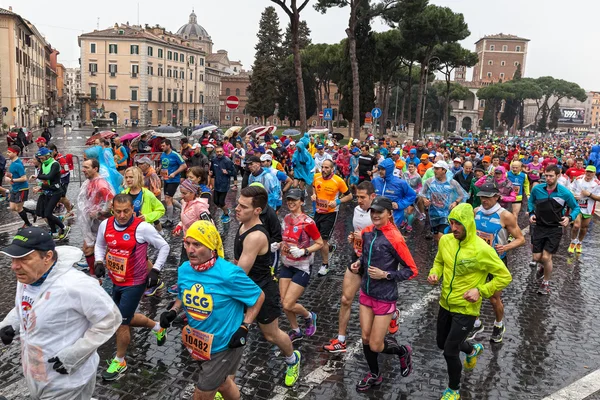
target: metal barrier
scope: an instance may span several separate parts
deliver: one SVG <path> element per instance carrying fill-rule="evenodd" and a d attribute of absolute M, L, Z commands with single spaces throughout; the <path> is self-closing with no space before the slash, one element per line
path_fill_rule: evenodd
<path fill-rule="evenodd" d="M 84 179 L 82 173 L 80 160 L 78 156 L 72 155 L 74 167 L 75 168 L 71 171 L 70 182 L 74 182 L 76 180 L 79 184 L 80 187 Z M 34 163 L 35 157 L 19 157 L 23 164 L 27 172 L 35 169 L 35 165 Z M 7 159 L 6 166 L 6 171 L 8 171 L 11 161 Z M 1 186 L 5 187 L 10 188 L 11 185 L 3 185 Z M 27 173 L 28 177 L 34 174 L 32 173 Z"/>

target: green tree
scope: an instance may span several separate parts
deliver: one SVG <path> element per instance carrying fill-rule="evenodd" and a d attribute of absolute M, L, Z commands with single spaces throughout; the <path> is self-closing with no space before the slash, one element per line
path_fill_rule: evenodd
<path fill-rule="evenodd" d="M 506 83 L 498 83 L 485 86 L 477 91 L 478 98 L 486 101 L 486 111 L 489 107 L 492 117 L 492 128 L 495 133 L 497 128 L 498 116 L 503 101 L 514 98 L 513 94 L 509 89 Z M 484 120 L 486 126 L 489 121 Z"/>
<path fill-rule="evenodd" d="M 298 32 L 298 43 L 300 51 L 302 51 L 312 43 L 310 36 L 311 32 L 306 21 L 300 21 Z M 285 57 L 293 54 L 291 24 L 288 23 L 285 32 L 283 36 L 283 41 L 281 45 Z"/>
<path fill-rule="evenodd" d="M 279 88 L 280 95 L 278 101 L 279 106 L 278 113 L 280 120 L 287 118 L 290 122 L 290 126 L 296 126 L 296 121 L 301 121 L 300 116 L 296 82 L 294 76 L 294 66 L 293 57 L 291 54 L 280 66 L 280 74 L 286 79 L 280 79 Z M 307 65 L 303 62 L 303 81 L 305 96 L 305 104 L 308 115 L 313 115 L 316 110 L 316 83 L 314 75 L 310 73 Z"/>
<path fill-rule="evenodd" d="M 507 90 L 513 94 L 512 98 L 506 101 L 504 109 L 503 117 L 502 117 L 509 127 L 513 127 L 513 132 L 517 129 L 522 130 L 524 121 L 524 102 L 528 99 L 539 100 L 542 96 L 542 90 L 537 84 L 535 79 L 529 78 L 520 78 L 522 79 L 513 80 L 505 83 Z"/>
<path fill-rule="evenodd" d="M 279 19 L 274 7 L 267 7 L 262 14 L 259 26 L 258 38 L 258 42 L 255 47 L 256 51 L 255 58 L 250 79 L 249 92 L 247 111 L 249 115 L 256 116 L 263 119 L 273 115 L 276 103 L 279 95 L 278 90 L 279 85 L 278 78 L 278 71 L 282 56 L 282 50 L 279 44 L 281 41 L 281 31 L 279 27 Z"/>
<path fill-rule="evenodd" d="M 301 125 L 301 129 L 306 132 L 307 128 L 307 121 L 306 98 L 303 80 L 303 75 L 299 39 L 300 17 L 300 13 L 306 6 L 310 0 L 301 0 L 298 6 L 298 0 L 290 0 L 290 5 L 287 4 L 287 0 L 270 0 L 275 4 L 279 5 L 288 16 L 290 20 L 291 34 L 291 42 L 294 64 L 294 73 L 296 78 L 296 82 L 298 97 L 299 117 Z"/>
<path fill-rule="evenodd" d="M 559 119 L 561 115 L 560 108 L 558 104 L 559 103 L 555 103 L 550 112 L 550 120 L 548 124 L 549 129 L 554 130 L 556 130 L 558 126 L 558 119 Z"/>
<path fill-rule="evenodd" d="M 551 110 L 558 104 L 561 99 L 566 98 L 570 99 L 574 98 L 582 102 L 587 101 L 587 93 L 578 84 L 560 79 L 558 79 L 548 76 L 536 78 L 537 85 L 541 88 L 543 96 L 540 101 L 537 102 L 538 106 L 538 111 L 536 115 L 536 119 L 539 126 L 545 129 L 540 132 L 546 132 L 545 127 Z M 543 122 L 539 121 L 543 118 Z M 539 118 L 541 113 L 543 115 Z"/>

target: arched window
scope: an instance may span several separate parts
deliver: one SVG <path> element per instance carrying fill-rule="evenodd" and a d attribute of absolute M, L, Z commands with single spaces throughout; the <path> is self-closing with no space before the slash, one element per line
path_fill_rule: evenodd
<path fill-rule="evenodd" d="M 236 94 L 236 96 L 240 96 L 240 90 L 238 87 L 235 92 Z"/>
<path fill-rule="evenodd" d="M 228 96 L 232 93 L 231 92 L 230 88 L 227 88 L 225 92 L 226 96 Z"/>

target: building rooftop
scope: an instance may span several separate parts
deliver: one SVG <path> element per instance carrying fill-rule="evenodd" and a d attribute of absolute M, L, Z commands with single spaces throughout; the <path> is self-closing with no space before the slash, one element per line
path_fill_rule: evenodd
<path fill-rule="evenodd" d="M 487 35 L 480 39 L 476 42 L 474 43 L 478 43 L 481 41 L 485 39 L 504 40 L 515 40 L 526 41 L 530 41 L 530 39 L 528 39 L 514 35 L 510 34 L 506 34 L 501 33 L 497 34 Z"/>
<path fill-rule="evenodd" d="M 181 27 L 177 32 L 177 34 L 187 39 L 211 40 L 210 36 L 206 30 L 202 26 L 197 23 L 197 17 L 193 10 L 189 17 L 189 22 Z"/>
<path fill-rule="evenodd" d="M 19 15 L 10 10 L 4 9 L 5 8 L 0 8 L 0 14 L 5 15 L 12 15 L 14 16 Z"/>

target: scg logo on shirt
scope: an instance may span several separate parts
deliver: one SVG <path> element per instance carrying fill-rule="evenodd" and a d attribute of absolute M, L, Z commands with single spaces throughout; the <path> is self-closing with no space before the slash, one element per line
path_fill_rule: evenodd
<path fill-rule="evenodd" d="M 202 321 L 207 319 L 212 314 L 213 306 L 213 300 L 211 295 L 205 294 L 203 286 L 200 284 L 194 284 L 192 288 L 184 290 L 182 298 L 183 303 L 187 310 L 187 311 L 192 318 Z"/>

